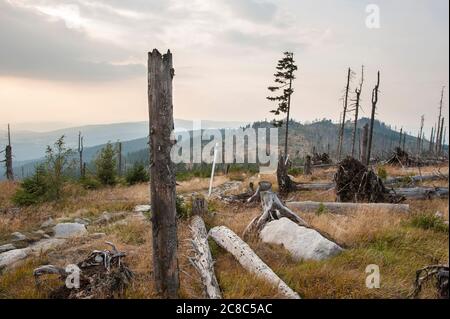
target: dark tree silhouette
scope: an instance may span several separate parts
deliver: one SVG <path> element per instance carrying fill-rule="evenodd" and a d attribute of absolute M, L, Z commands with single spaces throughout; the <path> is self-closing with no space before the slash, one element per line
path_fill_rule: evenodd
<path fill-rule="evenodd" d="M 277 72 L 274 74 L 276 86 L 267 87 L 272 92 L 280 91 L 281 95 L 267 97 L 268 100 L 277 102 L 277 108 L 270 111 L 276 115 L 280 115 L 282 113 L 286 114 L 286 123 L 285 140 L 284 157 L 287 158 L 288 152 L 288 136 L 289 124 L 291 95 L 294 91 L 292 88 L 292 83 L 295 78 L 294 72 L 298 69 L 293 58 L 294 54 L 291 52 L 285 52 L 283 58 L 279 60 L 276 68 Z M 283 123 L 282 120 L 273 120 L 274 126 L 281 127 Z"/>

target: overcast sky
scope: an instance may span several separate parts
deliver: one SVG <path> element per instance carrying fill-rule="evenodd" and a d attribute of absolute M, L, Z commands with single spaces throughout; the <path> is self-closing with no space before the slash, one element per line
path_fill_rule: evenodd
<path fill-rule="evenodd" d="M 307 121 L 325 117 L 338 121 L 342 103 L 340 99 L 345 83 L 347 67 L 356 71 L 351 90 L 358 84 L 361 65 L 365 66 L 365 81 L 363 91 L 363 115 L 368 116 L 371 91 L 375 83 L 377 70 L 381 70 L 381 80 L 378 117 L 391 124 L 411 130 L 418 129 L 421 114 L 425 114 L 425 126 L 430 127 L 437 117 L 441 86 L 448 86 L 449 52 L 449 0 L 383 0 L 379 1 L 345 0 L 112 0 L 0 0 L 0 122 L 27 122 L 104 123 L 147 120 L 146 53 L 154 48 L 173 51 L 176 74 L 174 80 L 174 110 L 176 118 L 250 121 L 271 118 L 271 104 L 266 99 L 277 59 L 287 50 L 293 51 L 299 68 L 292 103 L 292 115 L 296 120 Z M 376 3 L 380 10 L 380 29 L 366 28 L 366 5 Z M 448 109 L 448 95 L 446 91 L 445 98 L 446 114 Z"/>

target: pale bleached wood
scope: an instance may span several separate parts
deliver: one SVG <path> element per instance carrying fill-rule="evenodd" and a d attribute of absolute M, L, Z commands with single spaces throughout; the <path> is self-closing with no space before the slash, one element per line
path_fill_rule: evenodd
<path fill-rule="evenodd" d="M 384 210 L 396 213 L 409 213 L 409 204 L 401 204 L 379 203 L 352 203 L 330 202 L 323 202 L 303 201 L 301 202 L 287 202 L 286 206 L 296 211 L 305 212 L 316 212 L 320 209 L 324 209 L 331 213 L 344 213 L 351 210 L 352 211 L 364 210 L 367 211 L 374 210 L 372 211 Z"/>
<path fill-rule="evenodd" d="M 199 274 L 204 287 L 205 297 L 209 299 L 221 299 L 222 296 L 218 282 L 214 272 L 214 264 L 208 242 L 208 236 L 203 219 L 196 214 L 192 219 L 190 227 L 192 236 L 191 242 L 194 255 L 189 258 L 190 261 Z"/>
<path fill-rule="evenodd" d="M 274 273 L 272 269 L 263 262 L 249 246 L 231 230 L 224 226 L 219 226 L 211 229 L 209 235 L 219 246 L 231 253 L 244 268 L 251 273 L 275 286 L 281 295 L 289 299 L 300 299 L 300 296 L 287 285 L 278 275 Z"/>

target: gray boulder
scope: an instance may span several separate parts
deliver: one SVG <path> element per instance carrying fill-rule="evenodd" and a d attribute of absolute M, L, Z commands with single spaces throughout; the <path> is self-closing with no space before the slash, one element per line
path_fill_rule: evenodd
<path fill-rule="evenodd" d="M 324 237 L 318 232 L 316 230 L 300 226 L 286 218 L 281 218 L 267 223 L 260 233 L 260 237 L 263 242 L 273 244 L 283 245 L 285 249 L 289 251 L 295 260 L 323 260 L 334 256 L 342 252 L 343 250 L 340 246 Z"/>
<path fill-rule="evenodd" d="M 1 245 L 0 248 L 0 253 L 1 253 L 12 250 L 16 249 L 16 247 L 12 244 L 4 244 L 6 245 Z"/>
<path fill-rule="evenodd" d="M 27 236 L 26 236 L 23 234 L 19 232 L 15 232 L 11 234 L 11 237 L 13 241 L 23 241 L 27 240 Z"/>
<path fill-rule="evenodd" d="M 50 218 L 41 224 L 41 228 L 46 228 L 54 226 L 55 224 L 54 220 L 50 217 Z"/>
<path fill-rule="evenodd" d="M 136 207 L 135 205 L 134 212 L 142 213 L 149 212 L 151 211 L 151 205 L 137 205 Z"/>
<path fill-rule="evenodd" d="M 5 252 L 0 254 L 0 269 L 10 266 L 15 263 L 21 260 L 26 258 L 29 254 L 31 249 L 27 248 L 23 248 L 25 249 L 16 249 Z"/>
<path fill-rule="evenodd" d="M 65 239 L 75 237 L 79 237 L 83 236 L 87 234 L 87 231 L 85 225 L 77 223 L 60 223 L 53 227 L 54 233 L 54 237 L 57 238 L 61 238 Z"/>

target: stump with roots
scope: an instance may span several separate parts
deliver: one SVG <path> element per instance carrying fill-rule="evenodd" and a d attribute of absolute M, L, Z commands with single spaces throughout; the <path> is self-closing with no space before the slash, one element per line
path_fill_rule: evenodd
<path fill-rule="evenodd" d="M 392 165 L 409 166 L 411 163 L 411 159 L 409 158 L 409 154 L 403 150 L 399 147 L 396 147 L 394 152 L 390 158 L 386 161 L 386 163 Z"/>
<path fill-rule="evenodd" d="M 416 272 L 416 278 L 414 284 L 414 290 L 409 296 L 416 299 L 419 295 L 425 282 L 429 281 L 434 279 L 438 297 L 442 299 L 449 299 L 449 288 L 448 284 L 449 278 L 449 264 L 445 265 L 435 265 L 427 266 L 421 269 Z"/>
<path fill-rule="evenodd" d="M 260 182 L 258 189 L 254 196 L 259 196 L 261 201 L 262 209 L 262 213 L 251 221 L 244 231 L 243 236 L 244 238 L 248 237 L 251 233 L 258 234 L 266 224 L 272 220 L 282 218 L 280 217 L 285 217 L 289 219 L 300 226 L 310 227 L 309 226 L 306 221 L 305 221 L 298 216 L 287 207 L 283 204 L 276 194 L 272 190 L 272 186 L 270 182 Z"/>
<path fill-rule="evenodd" d="M 288 193 L 296 190 L 296 182 L 292 181 L 288 174 L 288 170 L 290 167 L 291 163 L 288 158 L 287 160 L 282 156 L 281 155 L 278 162 L 277 173 L 277 178 L 279 190 L 280 194 L 288 194 Z"/>
<path fill-rule="evenodd" d="M 38 287 L 42 285 L 41 275 L 57 275 L 65 284 L 51 291 L 50 298 L 63 299 L 96 299 L 103 298 L 107 299 L 116 298 L 122 298 L 125 290 L 130 284 L 134 276 L 133 273 L 121 259 L 127 255 L 123 252 L 118 251 L 112 243 L 106 242 L 113 249 L 104 251 L 95 250 L 85 259 L 76 265 L 79 269 L 79 288 L 74 289 L 68 288 L 65 282 L 69 275 L 73 275 L 73 273 L 67 271 L 63 268 L 57 267 L 53 265 L 46 265 L 36 268 L 33 273 Z"/>
<path fill-rule="evenodd" d="M 386 189 L 382 181 L 372 170 L 368 170 L 361 162 L 351 157 L 348 157 L 339 163 L 337 172 L 334 177 L 336 196 L 338 202 L 361 202 L 378 203 L 382 202 L 397 203 L 405 199 Z"/>

